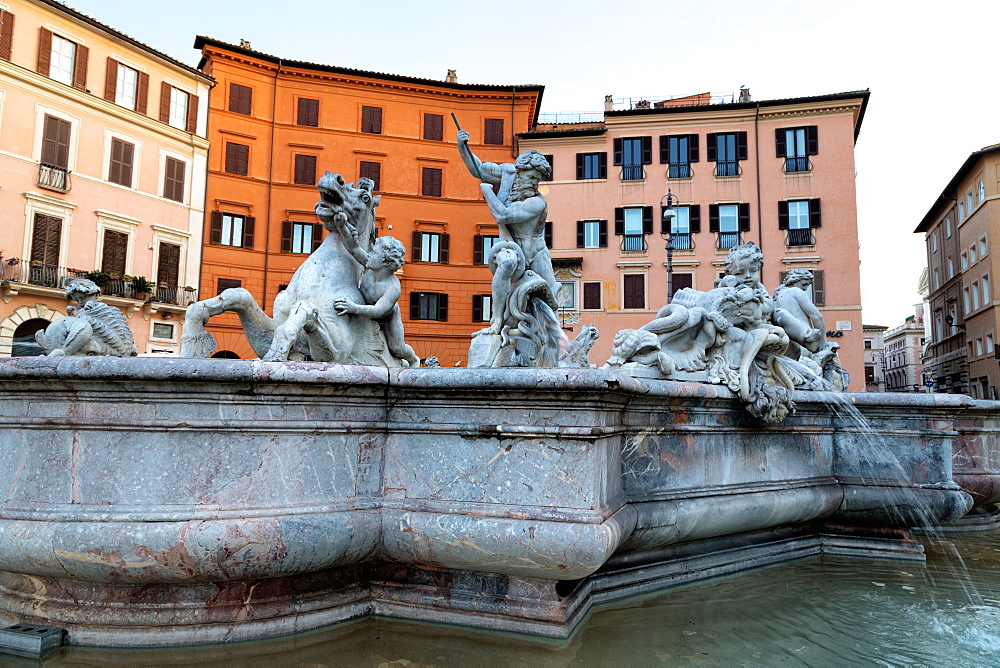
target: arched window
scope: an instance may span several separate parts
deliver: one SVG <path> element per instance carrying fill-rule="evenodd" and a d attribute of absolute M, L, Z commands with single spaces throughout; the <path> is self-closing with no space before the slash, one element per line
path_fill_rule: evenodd
<path fill-rule="evenodd" d="M 211 356 L 211 358 L 232 359 L 241 359 L 236 353 L 226 350 L 221 350 L 223 351 L 218 351 Z"/>

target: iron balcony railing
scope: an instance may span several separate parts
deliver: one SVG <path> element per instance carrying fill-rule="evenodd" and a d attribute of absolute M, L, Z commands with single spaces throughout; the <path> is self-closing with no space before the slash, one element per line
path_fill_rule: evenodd
<path fill-rule="evenodd" d="M 693 174 L 692 169 L 689 163 L 680 163 L 676 164 L 672 163 L 668 165 L 668 178 L 674 179 L 685 178 L 690 178 Z"/>
<path fill-rule="evenodd" d="M 726 250 L 731 249 L 741 244 L 741 236 L 740 232 L 719 232 L 717 238 L 717 249 L 722 250 Z"/>
<path fill-rule="evenodd" d="M 621 180 L 626 181 L 643 180 L 645 177 L 643 165 L 622 165 Z"/>
<path fill-rule="evenodd" d="M 89 271 L 36 262 L 24 261 L 17 258 L 0 259 L 0 282 L 10 282 L 62 289 L 73 279 L 88 278 Z M 185 307 L 197 301 L 197 290 L 175 285 L 158 285 L 152 293 L 137 293 L 134 289 L 131 279 L 120 277 L 112 277 L 108 282 L 100 286 L 104 295 L 140 300 L 146 300 L 174 304 Z"/>
<path fill-rule="evenodd" d="M 45 163 L 40 163 L 39 168 L 37 184 L 40 187 L 60 192 L 68 192 L 71 187 L 70 173 L 68 169 L 58 166 Z"/>
<path fill-rule="evenodd" d="M 621 250 L 626 252 L 637 251 L 643 251 L 647 250 L 646 240 L 646 236 L 642 234 L 627 234 L 622 236 Z"/>
<path fill-rule="evenodd" d="M 739 161 L 717 161 L 715 169 L 715 176 L 720 177 L 733 177 L 741 175 L 741 169 Z"/>
<path fill-rule="evenodd" d="M 812 166 L 808 157 L 786 157 L 783 169 L 785 173 L 806 172 L 811 171 Z"/>
<path fill-rule="evenodd" d="M 673 233 L 670 238 L 673 250 L 694 250 L 694 243 L 693 236 L 689 233 Z"/>
<path fill-rule="evenodd" d="M 790 247 L 801 246 L 810 246 L 815 245 L 815 237 L 811 228 L 805 228 L 803 229 L 791 229 L 787 230 L 786 239 L 786 246 Z"/>

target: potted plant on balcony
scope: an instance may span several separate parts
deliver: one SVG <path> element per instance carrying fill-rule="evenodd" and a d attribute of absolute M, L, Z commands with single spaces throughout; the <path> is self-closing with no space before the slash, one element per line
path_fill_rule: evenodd
<path fill-rule="evenodd" d="M 148 300 L 154 288 L 154 284 L 144 277 L 142 276 L 134 276 L 130 278 L 131 286 L 135 299 L 144 300 Z"/>
<path fill-rule="evenodd" d="M 107 290 L 111 283 L 112 279 L 110 274 L 98 270 L 94 270 L 86 273 L 85 278 L 86 278 L 92 281 L 101 289 L 103 293 L 107 294 Z"/>

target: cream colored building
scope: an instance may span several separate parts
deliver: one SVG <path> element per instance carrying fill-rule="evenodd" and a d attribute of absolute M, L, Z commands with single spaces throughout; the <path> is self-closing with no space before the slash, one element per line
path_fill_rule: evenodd
<path fill-rule="evenodd" d="M 199 274 L 208 146 L 206 113 L 212 78 L 53 0 L 3 0 L 0 4 L 0 295 L 0 356 L 37 354 L 32 334 L 66 312 L 63 288 L 69 280 L 93 272 L 107 295 L 102 299 L 124 311 L 140 353 L 177 352 L 185 307 L 196 297 Z M 146 289 L 130 277 L 141 277 L 154 284 Z"/>

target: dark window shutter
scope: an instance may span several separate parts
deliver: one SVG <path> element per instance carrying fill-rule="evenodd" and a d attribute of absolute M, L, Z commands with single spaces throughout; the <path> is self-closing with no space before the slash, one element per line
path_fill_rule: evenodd
<path fill-rule="evenodd" d="M 51 60 L 52 38 L 52 32 L 44 28 L 40 28 L 38 49 L 37 68 L 38 73 L 44 76 L 49 76 Z"/>
<path fill-rule="evenodd" d="M 163 243 L 162 241 L 159 245 L 159 255 L 157 271 L 157 283 L 169 286 L 177 286 L 179 277 L 179 264 L 181 247 L 175 244 Z"/>
<path fill-rule="evenodd" d="M 35 215 L 31 251 L 31 261 L 49 265 L 57 265 L 59 261 L 61 238 L 61 229 L 62 219 L 37 213 Z"/>
<path fill-rule="evenodd" d="M 237 279 L 233 279 L 219 278 L 217 281 L 217 287 L 218 293 L 220 293 L 227 289 L 234 288 L 241 288 L 241 280 Z"/>
<path fill-rule="evenodd" d="M 368 133 L 381 134 L 382 130 L 382 108 L 378 107 L 362 106 L 362 132 Z"/>
<path fill-rule="evenodd" d="M 115 102 L 116 98 L 117 75 L 118 67 L 118 62 L 114 59 L 108 56 L 107 63 L 105 84 L 104 99 L 111 102 Z"/>
<path fill-rule="evenodd" d="M 614 165 L 623 165 L 623 138 L 615 138 L 613 141 L 614 161 Z"/>
<path fill-rule="evenodd" d="M 817 306 L 825 306 L 825 291 L 824 270 L 812 270 L 813 278 L 813 303 Z"/>
<path fill-rule="evenodd" d="M 138 72 L 137 81 L 136 104 L 136 111 L 146 116 L 148 109 L 149 74 L 142 72 Z"/>
<path fill-rule="evenodd" d="M 624 235 L 624 226 L 625 212 L 624 208 L 615 208 L 615 235 L 621 236 Z"/>
<path fill-rule="evenodd" d="M 669 136 L 659 136 L 659 146 L 660 156 L 659 160 L 660 164 L 667 164 L 669 161 Z"/>
<path fill-rule="evenodd" d="M 493 119 L 487 118 L 485 121 L 484 144 L 497 145 L 502 145 L 504 142 L 504 119 Z"/>
<path fill-rule="evenodd" d="M 313 224 L 312 245 L 311 251 L 314 252 L 322 245 L 323 239 L 323 233 L 324 229 L 322 224 Z"/>
<path fill-rule="evenodd" d="M 779 272 L 779 285 L 784 283 L 785 279 L 787 276 L 788 272 L 786 271 L 783 271 Z"/>
<path fill-rule="evenodd" d="M 748 160 L 748 155 L 747 132 L 742 131 L 736 133 L 737 153 L 737 160 Z"/>
<path fill-rule="evenodd" d="M 282 221 L 281 234 L 281 240 L 280 253 L 292 253 L 293 227 L 293 222 L 286 220 Z"/>
<path fill-rule="evenodd" d="M 750 230 L 750 207 L 749 203 L 740 203 L 738 210 L 739 230 L 742 232 Z"/>
<path fill-rule="evenodd" d="M 228 173 L 246 176 L 248 171 L 249 146 L 230 142 L 226 142 L 226 160 L 225 171 Z"/>
<path fill-rule="evenodd" d="M 706 135 L 707 157 L 707 161 L 712 162 L 717 162 L 717 133 L 709 133 Z"/>
<path fill-rule="evenodd" d="M 439 235 L 439 262 L 445 264 L 449 263 L 450 235 L 445 233 Z"/>
<path fill-rule="evenodd" d="M 789 224 L 788 201 L 778 201 L 778 222 L 779 230 L 789 230 Z"/>
<path fill-rule="evenodd" d="M 424 113 L 423 136 L 424 140 L 430 140 L 439 141 L 443 140 L 443 115 L 437 114 L 428 114 Z"/>
<path fill-rule="evenodd" d="M 197 132 L 198 110 L 199 97 L 195 94 L 189 94 L 188 102 L 186 130 L 189 133 L 194 134 Z"/>
<path fill-rule="evenodd" d="M 165 160 L 164 197 L 179 202 L 183 202 L 184 198 L 184 193 L 186 164 L 182 161 L 173 158 L 168 156 Z"/>
<path fill-rule="evenodd" d="M 715 204 L 709 204 L 709 233 L 719 233 L 719 205 Z"/>
<path fill-rule="evenodd" d="M 87 73 L 89 58 L 89 48 L 77 43 L 76 50 L 74 68 L 73 85 L 75 89 L 86 91 L 87 87 Z"/>
<path fill-rule="evenodd" d="M 104 234 L 101 271 L 109 274 L 124 275 L 125 273 L 127 249 L 128 245 L 128 235 L 121 232 L 110 230 L 105 230 Z"/>
<path fill-rule="evenodd" d="M 647 206 L 642 208 L 642 215 L 643 235 L 653 234 L 653 207 Z"/>
<path fill-rule="evenodd" d="M 244 218 L 242 248 L 253 249 L 254 247 L 255 221 L 255 216 L 247 216 Z"/>
<path fill-rule="evenodd" d="M 543 236 L 546 248 L 551 249 L 553 246 L 553 225 L 552 221 L 546 221 L 544 228 Z"/>
<path fill-rule="evenodd" d="M 0 10 L 0 59 L 10 61 L 12 56 L 12 46 L 15 17 L 11 12 L 4 10 Z"/>
<path fill-rule="evenodd" d="M 577 153 L 576 156 L 576 180 L 583 180 L 585 172 L 584 171 L 585 154 Z"/>
<path fill-rule="evenodd" d="M 645 136 L 641 138 L 641 158 L 642 164 L 652 164 L 652 136 Z"/>
<path fill-rule="evenodd" d="M 420 293 L 412 292 L 410 294 L 410 320 L 419 320 L 419 307 Z"/>
<path fill-rule="evenodd" d="M 700 232 L 700 205 L 692 205 L 688 207 L 689 213 L 689 229 L 692 234 Z"/>
<path fill-rule="evenodd" d="M 316 166 L 317 160 L 316 156 L 295 154 L 294 184 L 315 185 L 316 181 Z"/>
<path fill-rule="evenodd" d="M 595 310 L 601 308 L 601 283 L 597 282 L 585 282 L 583 285 L 583 308 L 587 310 Z"/>
<path fill-rule="evenodd" d="M 229 107 L 229 111 L 245 115 L 251 115 L 252 111 L 252 88 L 236 83 L 230 83 Z"/>
<path fill-rule="evenodd" d="M 306 98 L 299 98 L 297 102 L 297 111 L 296 124 L 302 126 L 309 126 L 314 127 L 318 126 L 318 120 L 319 100 Z"/>
<path fill-rule="evenodd" d="M 483 308 L 482 299 L 483 295 L 475 294 L 477 295 L 473 295 L 472 308 L 472 318 L 473 322 L 484 322 L 483 313 Z"/>
<path fill-rule="evenodd" d="M 607 156 L 606 152 L 599 153 L 599 178 L 603 179 L 607 179 Z"/>
<path fill-rule="evenodd" d="M 223 213 L 220 211 L 214 211 L 211 213 L 210 228 L 210 244 L 218 245 L 222 243 L 222 223 Z"/>
<path fill-rule="evenodd" d="M 71 124 L 67 121 L 51 116 L 45 115 L 43 129 L 43 139 L 41 157 L 41 162 L 68 170 L 69 158 L 69 145 L 71 130 Z"/>
<path fill-rule="evenodd" d="M 134 150 L 134 145 L 113 137 L 112 141 L 108 180 L 111 182 L 124 186 L 131 187 Z"/>
<path fill-rule="evenodd" d="M 806 148 L 807 155 L 814 155 L 818 154 L 818 126 L 806 126 Z"/>
<path fill-rule="evenodd" d="M 161 82 L 161 94 L 159 116 L 159 120 L 164 123 L 169 123 L 170 115 L 170 99 L 172 87 L 166 82 Z"/>
<path fill-rule="evenodd" d="M 422 251 L 422 233 L 419 231 L 414 231 L 412 234 L 411 257 L 413 262 L 417 262 L 421 261 Z"/>
<path fill-rule="evenodd" d="M 699 135 L 695 134 L 688 135 L 689 158 L 689 162 L 699 162 Z"/>
<path fill-rule="evenodd" d="M 549 180 L 554 180 L 554 156 L 550 154 L 543 154 L 543 156 L 549 165 L 550 169 Z"/>
<path fill-rule="evenodd" d="M 437 297 L 438 302 L 437 321 L 448 321 L 448 294 L 439 294 Z"/>
<path fill-rule="evenodd" d="M 581 220 L 582 221 L 577 221 L 576 228 L 576 248 L 585 248 L 585 222 Z"/>
<path fill-rule="evenodd" d="M 671 298 L 678 291 L 685 288 L 693 288 L 693 274 L 689 273 L 674 273 L 672 277 L 672 286 L 673 294 L 670 295 Z"/>
<path fill-rule="evenodd" d="M 821 227 L 821 212 L 820 199 L 809 200 L 809 224 L 810 228 L 817 228 Z"/>
<path fill-rule="evenodd" d="M 599 226 L 599 246 L 605 249 L 608 245 L 608 239 L 607 220 L 601 220 Z"/>
<path fill-rule="evenodd" d="M 779 128 L 775 130 L 776 152 L 776 157 L 781 158 L 786 157 L 786 141 L 787 133 L 786 129 Z M 788 228 L 780 228 L 784 230 Z"/>
<path fill-rule="evenodd" d="M 474 246 L 473 265 L 480 265 L 484 264 L 483 235 L 474 235 Z"/>
<path fill-rule="evenodd" d="M 659 216 L 660 228 L 659 233 L 662 235 L 668 234 L 670 232 L 667 221 L 664 217 L 664 214 L 667 208 L 666 206 L 661 204 L 660 207 L 660 218 Z"/>
<path fill-rule="evenodd" d="M 645 303 L 644 276 L 640 274 L 627 274 L 623 277 L 624 299 L 624 308 L 645 308 Z"/>

